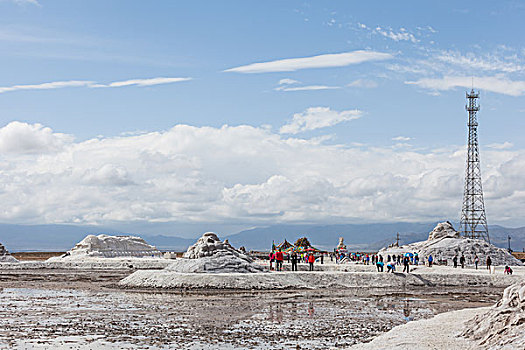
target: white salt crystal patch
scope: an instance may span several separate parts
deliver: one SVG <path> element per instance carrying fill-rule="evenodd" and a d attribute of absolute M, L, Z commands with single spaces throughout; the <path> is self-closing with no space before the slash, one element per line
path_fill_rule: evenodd
<path fill-rule="evenodd" d="M 466 325 L 466 329 L 461 335 L 478 342 L 480 349 L 519 349 L 525 347 L 525 280 L 505 289 L 502 299 L 493 307 L 471 319 Z"/>

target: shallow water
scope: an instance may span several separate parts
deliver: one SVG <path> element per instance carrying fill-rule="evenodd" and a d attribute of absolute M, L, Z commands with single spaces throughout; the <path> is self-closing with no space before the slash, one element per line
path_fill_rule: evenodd
<path fill-rule="evenodd" d="M 115 289 L 102 290 L 88 289 L 4 288 L 0 293 L 0 348 L 31 349 L 47 348 L 64 349 L 91 349 L 95 348 L 140 349 L 186 348 L 191 349 L 232 348 L 283 349 L 296 348 L 298 344 L 301 349 L 322 349 L 342 347 L 369 340 L 375 336 L 403 323 L 429 317 L 437 313 L 468 307 L 491 304 L 497 297 L 498 292 L 473 293 L 425 293 L 406 295 L 373 296 L 365 292 L 330 290 L 314 291 L 250 292 L 164 293 L 123 291 Z"/>

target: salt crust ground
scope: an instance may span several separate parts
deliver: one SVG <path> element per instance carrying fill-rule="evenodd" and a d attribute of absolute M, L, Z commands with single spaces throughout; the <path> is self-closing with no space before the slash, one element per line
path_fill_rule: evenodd
<path fill-rule="evenodd" d="M 521 281 L 505 289 L 502 299 L 495 305 L 491 307 L 459 310 L 440 314 L 430 319 L 418 321 L 395 327 L 388 332 L 377 337 L 369 343 L 356 345 L 349 348 L 354 350 L 381 349 L 385 348 L 396 349 L 400 348 L 405 349 L 411 348 L 418 349 L 451 349 L 504 350 L 525 349 L 525 279 L 521 279 Z"/>
<path fill-rule="evenodd" d="M 0 270 L 15 270 L 50 269 L 92 269 L 96 270 L 107 269 L 111 270 L 130 269 L 157 269 L 167 267 L 172 261 L 172 260 L 160 258 L 137 258 L 129 257 L 127 258 L 85 258 L 80 260 L 76 259 L 71 260 L 47 261 L 24 261 L 13 263 L 0 262 Z"/>
<path fill-rule="evenodd" d="M 525 349 L 525 279 L 521 282 L 506 288 L 500 301 L 486 312 L 479 315 L 467 322 L 465 330 L 462 335 L 478 342 L 480 349 Z"/>
<path fill-rule="evenodd" d="M 503 288 L 519 281 L 525 274 L 525 267 L 516 267 L 514 276 L 503 275 L 503 267 L 496 267 L 496 274 L 491 274 L 486 270 L 465 269 L 437 266 L 430 268 L 421 266 L 415 269 L 413 273 L 408 274 L 400 273 L 378 273 L 373 266 L 346 264 L 344 265 L 330 265 L 334 268 L 343 268 L 349 272 L 340 271 L 286 272 L 258 273 L 243 274 L 235 273 L 218 273 L 214 274 L 192 273 L 181 273 L 168 270 L 137 271 L 120 281 L 119 285 L 123 287 L 182 289 L 209 289 L 270 290 L 306 288 L 314 289 L 321 288 L 387 288 L 426 287 L 485 287 L 492 287 Z"/>
<path fill-rule="evenodd" d="M 466 322 L 472 318 L 487 311 L 490 308 L 475 308 L 473 309 L 466 309 L 443 313 L 429 319 L 410 322 L 406 324 L 398 326 L 388 332 L 377 337 L 369 343 L 355 345 L 349 348 L 353 350 L 401 349 L 410 349 L 427 350 L 425 349 L 460 350 L 479 349 L 478 343 L 460 336 L 464 329 Z"/>

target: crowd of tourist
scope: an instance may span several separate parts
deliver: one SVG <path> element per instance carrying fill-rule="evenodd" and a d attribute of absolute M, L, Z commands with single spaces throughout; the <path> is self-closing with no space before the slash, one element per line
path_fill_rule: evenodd
<path fill-rule="evenodd" d="M 367 253 L 353 252 L 348 253 L 345 251 L 323 252 L 312 249 L 308 249 L 303 252 L 298 252 L 294 251 L 288 252 L 284 252 L 279 248 L 268 255 L 270 270 L 283 271 L 283 262 L 286 261 L 291 264 L 291 271 L 298 271 L 298 263 L 303 263 L 308 264 L 309 271 L 314 271 L 314 264 L 317 263 L 323 264 L 325 257 L 338 264 L 350 262 L 360 263 L 366 265 L 375 265 L 378 272 L 386 272 L 395 273 L 398 266 L 403 266 L 402 273 L 410 273 L 410 269 L 412 265 L 417 266 L 422 264 L 431 267 L 434 265 L 434 257 L 430 255 L 422 260 L 417 252 L 394 255 L 384 255 Z M 452 260 L 453 268 L 465 268 L 466 260 L 464 254 L 459 257 L 456 255 Z M 478 268 L 480 261 L 479 257 L 475 254 L 473 261 L 476 270 Z M 490 256 L 485 260 L 487 269 L 491 271 L 492 263 Z M 512 274 L 512 270 L 509 266 L 505 266 L 505 274 Z M 448 265 L 447 260 L 441 260 L 439 264 Z"/>
<path fill-rule="evenodd" d="M 291 264 L 291 271 L 297 271 L 298 263 L 305 263 L 309 265 L 309 271 L 314 271 L 314 262 L 319 261 L 322 265 L 324 262 L 324 257 L 326 253 L 320 252 L 314 254 L 315 251 L 313 250 L 305 252 L 299 252 L 293 251 L 285 253 L 280 249 L 270 252 L 268 259 L 270 263 L 270 270 L 281 271 L 283 270 L 283 264 L 284 260 Z"/>

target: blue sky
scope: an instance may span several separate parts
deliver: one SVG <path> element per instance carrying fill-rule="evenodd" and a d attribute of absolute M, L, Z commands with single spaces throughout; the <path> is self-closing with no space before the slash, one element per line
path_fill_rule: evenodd
<path fill-rule="evenodd" d="M 322 207 L 323 216 L 285 205 L 276 213 L 280 221 L 422 221 L 456 214 L 461 196 L 462 162 L 450 165 L 450 158 L 461 159 L 466 136 L 465 92 L 474 80 L 474 87 L 481 90 L 480 133 L 489 189 L 501 202 L 523 198 L 521 179 L 506 171 L 523 167 L 525 99 L 525 49 L 523 40 L 525 5 L 517 1 L 362 2 L 354 1 L 173 1 L 89 1 L 1 0 L 0 5 L 0 124 L 3 128 L 4 161 L 7 168 L 30 173 L 13 154 L 22 154 L 36 162 L 55 154 L 52 162 L 58 162 L 74 151 L 98 142 L 103 146 L 95 153 L 113 152 L 116 158 L 101 160 L 83 170 L 87 173 L 113 167 L 108 176 L 125 176 L 135 185 L 121 190 L 130 199 L 142 200 L 136 189 L 154 180 L 144 175 L 139 182 L 119 153 L 123 146 L 106 146 L 123 141 L 137 147 L 136 135 L 170 135 L 175 125 L 192 126 L 198 132 L 224 132 L 223 124 L 234 128 L 246 125 L 284 146 L 275 152 L 284 156 L 290 143 L 311 145 L 309 162 L 315 162 L 317 151 L 337 162 L 342 161 L 336 150 L 360 153 L 351 159 L 385 155 L 377 163 L 386 162 L 394 155 L 419 170 L 420 179 L 413 179 L 417 171 L 397 174 L 396 166 L 380 171 L 382 175 L 423 183 L 422 177 L 448 169 L 454 184 L 449 204 L 437 204 L 432 215 L 410 215 L 386 210 L 382 215 L 342 214 L 357 205 L 377 212 L 378 205 L 362 199 L 356 203 Z M 225 193 L 239 186 L 261 186 L 263 194 L 273 176 L 283 176 L 288 181 L 304 183 L 278 166 L 282 160 L 277 156 L 262 170 L 249 162 L 266 156 L 255 152 L 248 159 L 230 159 L 227 148 L 209 164 L 202 160 L 199 151 L 189 157 L 187 149 L 175 149 L 170 157 L 187 156 L 199 170 L 195 180 L 217 184 L 221 209 L 206 207 L 207 215 L 215 221 L 238 220 L 251 224 L 265 222 L 267 213 L 233 213 L 221 206 L 227 201 Z M 74 213 L 58 217 L 45 215 L 50 209 L 0 215 L 3 221 L 104 223 L 108 220 L 131 220 L 154 221 L 157 215 L 141 214 L 90 218 L 88 212 L 104 208 L 92 203 Z M 310 166 L 311 175 L 340 189 L 370 173 L 344 179 L 327 178 L 322 169 Z M 496 211 L 499 223 L 525 224 L 502 204 Z M 158 221 L 180 220 L 181 208 L 170 208 Z M 236 173 L 225 165 L 236 162 L 252 165 Z M 159 212 L 160 201 L 151 199 L 154 207 L 145 211 Z M 374 192 L 385 194 L 378 179 Z M 202 163 L 218 167 L 216 175 Z M 434 170 L 437 155 L 445 157 Z M 79 167 L 72 163 L 64 165 L 64 170 Z M 501 189 L 517 186 L 510 194 Z M 152 153 L 166 154 L 164 147 Z M 424 157 L 425 165 L 413 165 Z M 203 221 L 202 215 L 188 220 Z M 360 167 L 372 169 L 365 162 Z M 403 194 L 409 197 L 414 188 Z"/>
<path fill-rule="evenodd" d="M 167 129 L 178 123 L 213 126 L 246 124 L 255 125 L 270 124 L 276 129 L 297 113 L 313 105 L 327 106 L 338 110 L 359 108 L 367 115 L 352 125 L 342 125 L 335 129 L 339 142 L 371 142 L 385 146 L 398 135 L 413 137 L 418 147 L 463 142 L 464 88 L 455 88 L 432 97 L 428 91 L 404 83 L 428 75 L 400 72 L 386 66 L 397 65 L 412 68 L 418 60 L 428 60 L 449 50 L 461 58 L 470 54 L 487 61 L 499 59 L 518 64 L 522 64 L 523 46 L 521 37 L 523 9 L 517 2 L 437 2 L 432 5 L 415 1 L 400 3 L 384 2 L 371 6 L 361 2 L 286 2 L 226 1 L 156 2 L 40 1 L 38 6 L 27 2 L 0 2 L 2 69 L 1 87 L 57 81 L 82 80 L 103 82 L 159 77 L 192 77 L 192 82 L 161 85 L 145 88 L 129 87 L 114 89 L 67 88 L 45 91 L 17 91 L 0 95 L 2 106 L 1 123 L 18 120 L 43 123 L 58 131 L 71 133 L 82 139 L 100 135 L 117 135 L 125 131 Z M 253 74 L 224 73 L 225 69 L 257 62 L 355 51 L 368 50 L 392 54 L 392 59 L 333 68 L 304 69 L 293 72 L 277 72 Z M 483 91 L 482 129 L 483 140 L 490 143 L 512 140 L 515 145 L 522 142 L 516 130 L 523 129 L 524 99 Z M 321 85 L 343 87 L 331 90 L 280 92 L 274 90 L 279 80 L 285 78 L 297 80 L 304 85 Z M 446 64 L 442 71 L 432 72 L 432 77 L 440 78 L 451 70 L 469 76 L 492 76 L 500 72 Z M 377 26 L 383 32 L 406 33 L 416 40 L 391 39 L 378 33 Z M 370 81 L 373 88 L 344 87 L 357 80 Z M 521 71 L 509 76 L 516 80 Z"/>

